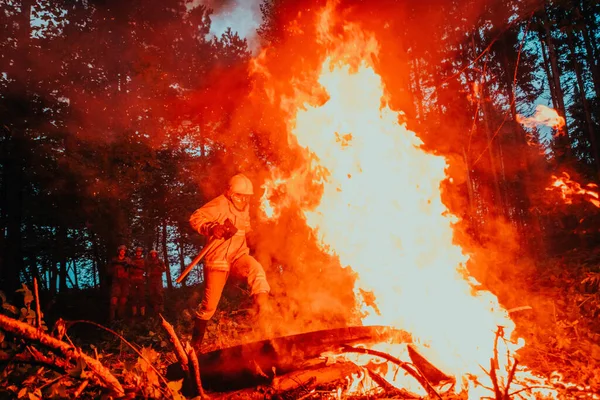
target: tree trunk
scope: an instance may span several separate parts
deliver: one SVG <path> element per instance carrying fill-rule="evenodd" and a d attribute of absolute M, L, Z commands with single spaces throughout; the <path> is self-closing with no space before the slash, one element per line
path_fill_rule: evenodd
<path fill-rule="evenodd" d="M 180 265 L 180 272 L 179 276 L 184 271 L 186 267 L 185 263 L 184 248 L 183 240 L 181 232 L 181 229 L 179 229 L 178 248 L 178 253 Z M 182 285 L 185 286 L 186 282 L 185 278 L 182 282 Z"/>
<path fill-rule="evenodd" d="M 26 130 L 25 123 L 15 121 L 11 126 L 9 132 L 6 145 L 7 157 L 3 163 L 3 173 L 6 196 L 4 200 L 6 223 L 6 234 L 4 245 L 0 252 L 4 254 L 2 268 L 0 268 L 0 285 L 9 296 L 13 296 L 15 290 L 20 289 L 20 278 L 25 269 L 22 245 L 23 202 L 25 182 L 25 163 L 24 156 L 29 150 L 26 144 Z M 21 11 L 17 18 L 18 24 L 16 47 L 14 55 L 9 54 L 8 57 L 26 54 L 30 54 L 31 42 L 31 13 L 34 2 L 33 0 L 21 0 Z M 12 79 L 23 69 L 27 70 L 28 66 L 22 62 L 9 65 L 4 72 L 8 74 L 8 78 Z M 29 75 L 27 75 L 23 97 L 23 101 L 30 101 L 31 97 Z"/>
<path fill-rule="evenodd" d="M 594 159 L 598 175 L 600 176 L 600 155 L 598 151 L 598 145 L 593 122 L 589 105 L 585 91 L 585 86 L 583 81 L 582 72 L 577 57 L 574 39 L 573 36 L 573 31 L 571 27 L 567 27 L 566 32 L 571 55 L 572 62 L 576 78 L 577 84 L 580 94 L 585 116 L 587 133 L 592 147 L 592 155 Z"/>
<path fill-rule="evenodd" d="M 77 289 L 79 288 L 78 273 L 77 263 L 76 262 L 74 258 L 72 261 L 72 268 L 74 279 L 74 288 Z"/>
<path fill-rule="evenodd" d="M 29 262 L 29 274 L 31 277 L 31 282 L 29 283 L 33 284 L 33 279 L 37 279 L 37 280 L 41 285 L 43 281 L 40 276 L 39 271 L 37 267 L 37 255 L 33 252 L 28 256 Z"/>
<path fill-rule="evenodd" d="M 0 169 L 0 271 L 4 271 L 6 252 L 6 234 L 7 220 L 6 216 L 7 200 L 7 186 L 6 163 L 9 156 L 8 144 L 10 139 L 10 133 L 7 127 L 2 126 L 3 138 L 0 144 L 0 165 L 3 165 Z M 5 280 L 4 273 L 0 272 L 0 287 L 4 287 L 3 284 Z"/>
<path fill-rule="evenodd" d="M 4 163 L 3 168 L 6 179 L 5 185 L 6 191 L 5 205 L 6 225 L 6 238 L 3 251 L 4 259 L 3 267 L 0 271 L 0 287 L 10 296 L 14 295 L 15 290 L 20 289 L 20 275 L 24 267 L 24 263 L 22 249 L 22 228 L 23 212 L 22 208 L 24 193 L 23 195 L 24 175 L 24 161 L 22 157 L 26 147 L 23 143 L 22 134 L 16 134 L 10 138 L 10 147 L 8 159 Z"/>
<path fill-rule="evenodd" d="M 509 101 L 509 107 L 511 114 L 512 120 L 515 121 L 517 120 L 517 113 L 515 92 L 513 76 L 510 72 L 514 69 L 510 65 L 507 52 L 506 43 L 503 46 L 502 57 L 503 67 L 505 71 L 506 82 Z"/>
<path fill-rule="evenodd" d="M 98 249 L 97 236 L 94 232 L 90 230 L 90 238 L 92 243 L 93 261 L 94 275 L 93 277 L 94 287 L 98 287 L 99 283 L 101 285 L 102 281 L 100 277 L 101 276 L 100 271 L 100 265 L 102 265 L 100 258 Z"/>
<path fill-rule="evenodd" d="M 583 11 L 582 14 L 585 23 L 586 29 L 592 39 L 590 43 L 593 56 L 596 65 L 600 68 L 600 53 L 598 48 L 597 37 L 597 30 L 598 26 L 597 21 L 597 13 L 591 8 L 594 7 L 593 2 L 590 8 L 586 8 L 586 4 L 587 5 L 591 3 L 587 0 L 581 0 L 580 4 L 578 8 Z"/>
<path fill-rule="evenodd" d="M 162 241 L 162 245 L 163 259 L 165 264 L 167 281 L 168 288 L 171 289 L 173 288 L 172 278 L 171 274 L 171 270 L 169 262 L 167 243 L 167 221 L 165 218 L 162 223 L 162 233 L 161 237 Z"/>
<path fill-rule="evenodd" d="M 495 211 L 495 215 L 499 216 L 504 215 L 504 201 L 501 192 L 497 168 L 497 162 L 494 153 L 494 144 L 489 120 L 488 107 L 486 103 L 487 95 L 487 77 L 483 84 L 482 93 L 483 97 L 482 104 L 482 113 L 484 121 L 487 141 L 487 149 L 490 162 L 490 169 L 492 173 L 495 197 L 496 197 L 494 204 Z M 501 146 L 500 142 L 498 146 Z"/>
<path fill-rule="evenodd" d="M 549 20 L 546 8 L 544 6 L 544 10 L 542 14 L 542 19 L 545 36 L 553 79 L 554 79 L 554 85 L 556 98 L 558 106 L 557 110 L 560 115 L 564 117 L 566 123 L 566 111 L 563 92 L 560 80 L 560 71 L 558 63 L 558 57 L 556 53 L 551 31 L 551 24 Z M 568 138 L 568 126 L 564 127 L 566 137 Z M 568 144 L 570 150 L 570 139 Z"/>
<path fill-rule="evenodd" d="M 600 98 L 600 72 L 594 58 L 594 50 L 592 46 L 592 41 L 586 24 L 584 20 L 581 20 L 578 26 L 580 26 L 579 30 L 581 31 L 584 40 L 584 44 L 586 51 L 586 60 L 593 79 L 593 83 L 597 98 Z M 578 15 L 581 16 L 581 11 L 577 5 L 575 9 Z"/>
<path fill-rule="evenodd" d="M 479 222 L 476 216 L 476 209 L 472 179 L 471 174 L 471 167 L 469 159 L 465 148 L 463 146 L 463 155 L 466 168 L 466 181 L 469 205 L 468 215 L 467 213 L 470 228 L 474 233 L 477 240 L 479 235 Z"/>
<path fill-rule="evenodd" d="M 60 266 L 59 269 L 59 275 L 58 279 L 59 283 L 59 292 L 66 291 L 67 287 L 67 277 L 68 273 L 67 262 L 66 249 L 67 233 L 65 228 L 61 226 L 57 227 L 56 242 L 56 249 L 58 261 Z"/>
<path fill-rule="evenodd" d="M 94 256 L 94 259 L 92 261 L 92 267 L 93 283 L 93 287 L 96 288 L 98 287 L 98 277 L 97 279 L 98 273 L 98 262 L 96 258 Z"/>
<path fill-rule="evenodd" d="M 57 292 L 57 287 L 58 269 L 56 263 L 56 261 L 52 261 L 50 264 L 49 273 L 49 291 L 51 296 L 55 296 Z"/>
<path fill-rule="evenodd" d="M 556 91 L 554 84 L 554 79 L 551 73 L 546 49 L 546 45 L 543 39 L 542 33 L 538 30 L 537 32 L 540 43 L 541 52 L 543 61 L 543 65 L 547 79 L 553 107 L 554 109 L 558 110 L 559 108 Z"/>

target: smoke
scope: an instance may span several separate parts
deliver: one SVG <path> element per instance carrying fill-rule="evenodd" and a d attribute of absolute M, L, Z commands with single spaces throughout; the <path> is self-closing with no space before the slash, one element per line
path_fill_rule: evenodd
<path fill-rule="evenodd" d="M 262 21 L 262 17 L 260 9 L 260 0 L 196 0 L 191 3 L 191 8 L 201 4 L 207 7 L 213 11 L 211 18 L 211 27 L 209 35 L 219 37 L 230 27 L 233 32 L 237 32 L 240 37 L 246 39 L 249 47 L 253 54 L 257 53 L 259 49 L 259 43 L 257 30 Z"/>

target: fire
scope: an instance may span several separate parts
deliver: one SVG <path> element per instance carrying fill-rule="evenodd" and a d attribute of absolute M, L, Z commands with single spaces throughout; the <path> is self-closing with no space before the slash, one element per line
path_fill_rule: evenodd
<path fill-rule="evenodd" d="M 465 267 L 468 257 L 453 240 L 453 225 L 458 221 L 441 201 L 440 185 L 446 178 L 446 159 L 423 151 L 420 138 L 399 121 L 400 114 L 388 108 L 382 78 L 375 72 L 371 55 L 377 53 L 377 43 L 374 37 L 366 35 L 356 26 L 346 22 L 340 36 L 334 36 L 329 29 L 334 17 L 330 6 L 319 18 L 318 42 L 330 50 L 322 64 L 318 82 L 321 88 L 286 99 L 285 106 L 291 117 L 289 123 L 290 142 L 303 149 L 306 161 L 304 168 L 287 175 L 274 170 L 272 179 L 266 182 L 261 205 L 266 218 L 277 218 L 281 211 L 293 203 L 301 206 L 307 223 L 316 234 L 323 250 L 337 255 L 343 266 L 348 266 L 357 273 L 355 292 L 364 325 L 389 325 L 410 332 L 428 359 L 445 372 L 457 378 L 456 390 L 468 390 L 470 395 L 490 395 L 485 386 L 491 387 L 490 378 L 481 368 L 489 370 L 498 328 L 502 326 L 506 338 L 510 338 L 515 324 L 492 293 L 475 289 L 476 280 L 469 276 Z M 393 373 L 398 368 L 387 367 L 386 379 L 417 394 L 424 394 L 410 377 Z M 323 187 L 319 203 L 313 207 L 305 206 L 312 195 L 309 184 Z M 506 381 L 511 366 L 505 356 L 499 357 L 498 376 Z M 497 350 L 504 354 L 524 346 L 524 341 L 514 342 L 500 340 L 506 347 Z M 381 344 L 389 353 L 399 357 L 406 347 Z M 358 355 L 356 361 L 363 365 L 374 357 Z M 359 383 L 353 381 L 353 391 Z M 323 102 L 323 90 L 327 95 Z"/>
<path fill-rule="evenodd" d="M 569 173 L 563 172 L 561 177 L 552 176 L 553 181 L 551 185 L 547 190 L 552 190 L 557 187 L 560 190 L 562 197 L 566 204 L 571 204 L 573 196 L 580 195 L 595 206 L 600 208 L 600 196 L 599 196 L 596 184 L 588 184 L 583 186 L 578 182 L 571 180 Z"/>
<path fill-rule="evenodd" d="M 533 127 L 541 125 L 551 127 L 557 130 L 560 135 L 563 131 L 562 129 L 565 125 L 565 121 L 564 117 L 560 116 L 557 111 L 553 109 L 543 105 L 539 104 L 536 108 L 535 114 L 531 117 L 525 117 L 521 115 L 517 115 L 517 121 L 527 127 Z"/>

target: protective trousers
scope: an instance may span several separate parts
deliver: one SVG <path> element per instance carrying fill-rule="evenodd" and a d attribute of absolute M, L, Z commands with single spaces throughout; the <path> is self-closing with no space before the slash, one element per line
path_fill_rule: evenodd
<path fill-rule="evenodd" d="M 209 320 L 215 313 L 230 271 L 226 270 L 207 268 L 205 271 L 205 291 L 203 299 L 196 314 L 199 319 L 205 320 Z M 259 262 L 250 255 L 244 255 L 233 262 L 232 268 L 246 277 L 248 283 L 251 288 L 251 294 L 255 295 L 259 293 L 270 293 L 270 287 L 267 281 L 265 271 Z"/>

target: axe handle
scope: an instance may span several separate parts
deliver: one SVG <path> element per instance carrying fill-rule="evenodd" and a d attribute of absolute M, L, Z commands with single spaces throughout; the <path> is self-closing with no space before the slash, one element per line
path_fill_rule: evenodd
<path fill-rule="evenodd" d="M 192 261 L 176 280 L 176 283 L 180 283 L 189 273 L 202 259 L 208 253 L 218 245 L 223 240 L 218 239 L 214 239 L 203 248 L 203 249 Z"/>

